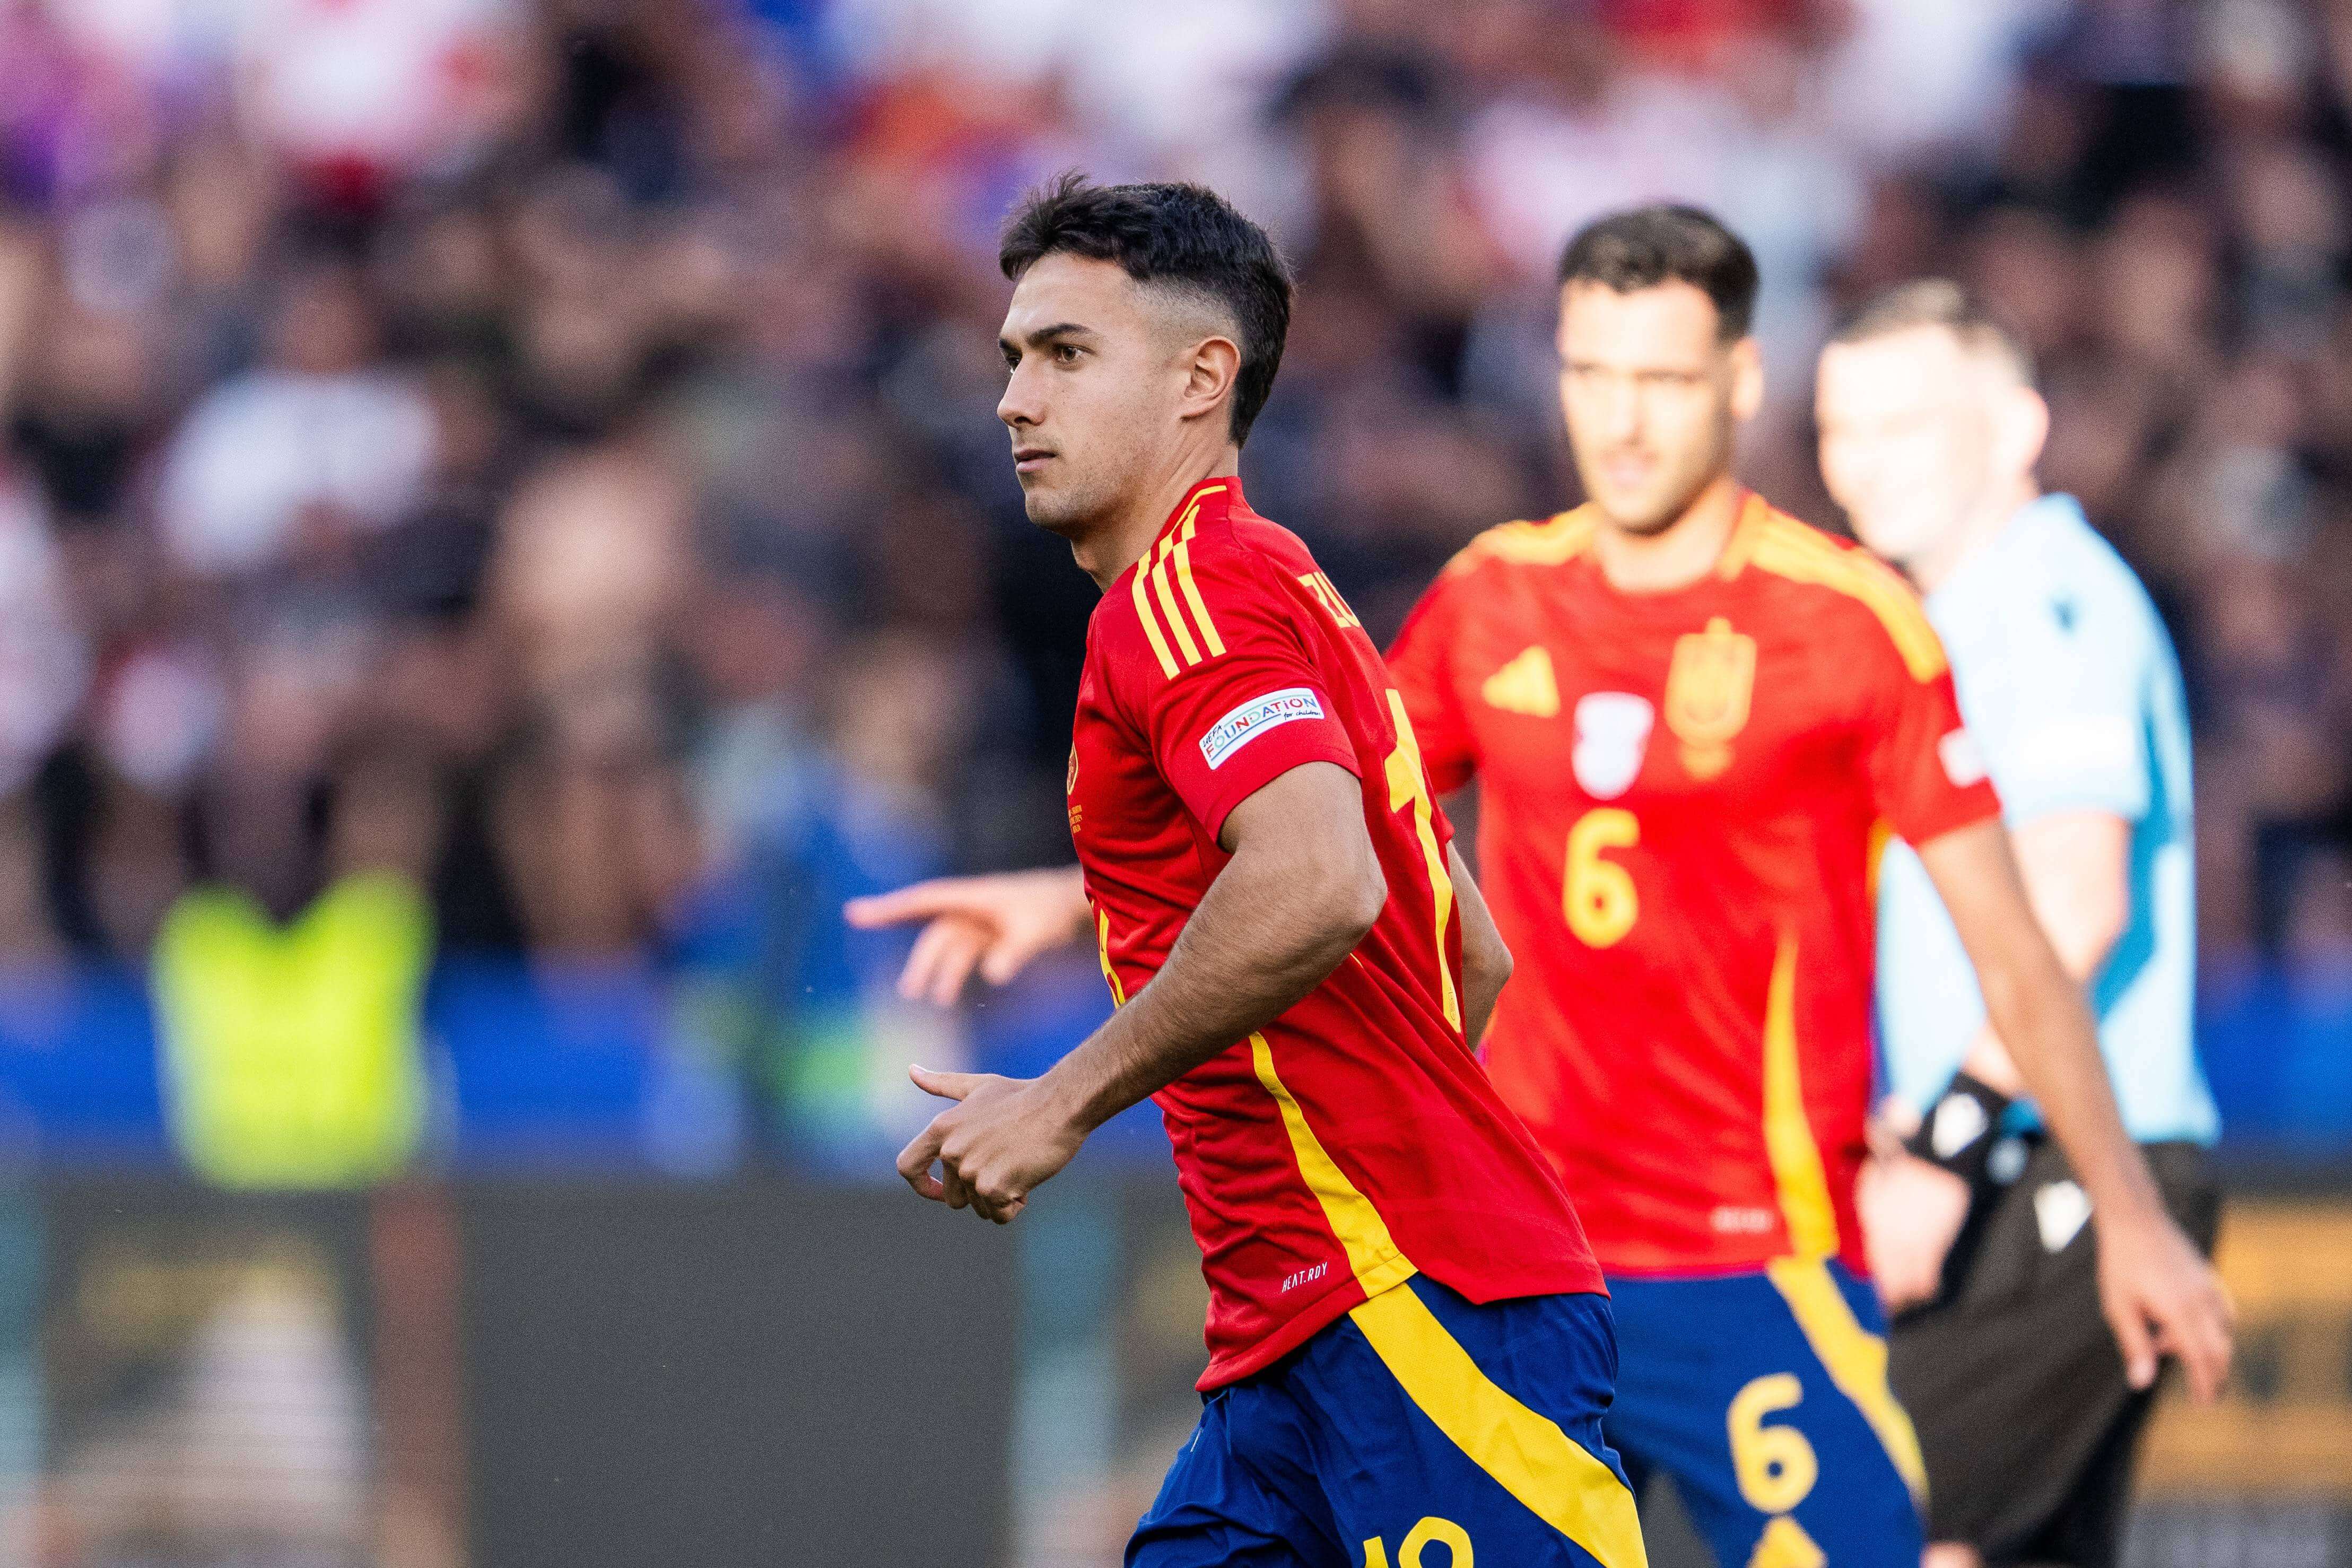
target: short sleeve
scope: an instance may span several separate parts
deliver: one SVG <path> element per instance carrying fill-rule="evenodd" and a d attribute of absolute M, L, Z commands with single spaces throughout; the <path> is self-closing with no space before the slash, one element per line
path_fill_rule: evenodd
<path fill-rule="evenodd" d="M 1871 732 L 1866 739 L 1867 771 L 1877 812 L 1908 843 L 1921 846 L 1948 832 L 2000 815 L 2000 805 L 1978 740 L 1963 723 L 1951 674 L 1937 646 L 1932 668 L 1923 668 L 1919 660 L 1896 658 L 1892 644 L 1880 643 L 1883 655 L 1867 662 L 1878 685 L 1872 706 Z"/>
<path fill-rule="evenodd" d="M 1453 677 L 1453 650 L 1458 646 L 1457 625 L 1465 595 L 1456 591 L 1456 574 L 1449 572 L 1432 584 L 1408 616 L 1385 658 L 1391 677 L 1403 701 L 1433 788 L 1439 795 L 1450 794 L 1466 784 L 1477 770 L 1475 743 Z"/>
<path fill-rule="evenodd" d="M 1135 605 L 1147 649 L 1130 664 L 1130 699 L 1161 774 L 1213 839 L 1234 806 L 1286 772 L 1310 762 L 1331 762 L 1360 778 L 1363 770 L 1331 692 L 1346 674 L 1319 668 L 1318 645 L 1303 622 L 1307 611 L 1239 552 L 1191 557 L 1191 584 L 1164 605 L 1147 591 Z"/>
<path fill-rule="evenodd" d="M 2104 811 L 2135 822 L 2150 808 L 2152 789 L 2145 711 L 2147 635 L 2120 606 L 2091 605 L 2068 599 L 2013 616 L 2004 733 L 1991 766 L 2011 820 L 2022 822 L 2064 811 Z"/>

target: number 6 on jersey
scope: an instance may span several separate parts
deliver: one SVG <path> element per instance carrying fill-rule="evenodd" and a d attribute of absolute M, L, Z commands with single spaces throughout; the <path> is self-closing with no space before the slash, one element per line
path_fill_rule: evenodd
<path fill-rule="evenodd" d="M 1622 940 L 1635 923 L 1639 911 L 1638 891 L 1628 868 L 1602 857 L 1605 850 L 1632 848 L 1640 842 L 1639 824 L 1632 813 L 1620 807 L 1596 807 L 1577 820 L 1568 835 L 1563 894 L 1564 915 L 1570 931 L 1588 946 L 1603 949 Z"/>

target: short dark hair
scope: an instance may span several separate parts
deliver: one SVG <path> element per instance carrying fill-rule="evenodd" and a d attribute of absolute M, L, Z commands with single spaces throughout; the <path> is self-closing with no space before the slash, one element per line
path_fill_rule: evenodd
<path fill-rule="evenodd" d="M 1559 276 L 1559 285 L 1591 281 L 1624 294 L 1675 281 L 1687 282 L 1706 293 L 1718 311 L 1720 337 L 1727 342 L 1748 334 L 1759 286 L 1759 268 L 1748 246 L 1712 215 L 1690 205 L 1655 204 L 1605 216 L 1579 230 L 1563 251 Z"/>
<path fill-rule="evenodd" d="M 1007 279 L 1016 279 L 1045 256 L 1061 252 L 1118 264 L 1138 283 L 1169 286 L 1204 298 L 1229 312 L 1238 329 L 1240 361 L 1231 407 L 1230 432 L 1236 445 L 1244 442 L 1270 394 L 1287 337 L 1293 287 L 1288 269 L 1266 232 L 1215 193 L 1196 184 L 1162 183 L 1097 185 L 1073 170 L 1029 194 L 1008 218 L 1000 245 L 1000 266 Z"/>
<path fill-rule="evenodd" d="M 1841 322 L 1829 340 L 1835 344 L 1857 343 L 1919 328 L 1940 328 L 1950 332 L 1966 351 L 1996 359 L 2031 387 L 2035 370 L 2031 350 L 1991 314 L 1980 300 L 1960 285 L 1948 279 L 1930 277 L 1897 284 L 1872 297 Z"/>

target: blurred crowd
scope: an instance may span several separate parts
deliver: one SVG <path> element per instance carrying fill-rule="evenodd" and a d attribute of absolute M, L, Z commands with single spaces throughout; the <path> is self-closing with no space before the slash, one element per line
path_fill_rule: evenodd
<path fill-rule="evenodd" d="M 434 951 L 704 977 L 782 1053 L 759 1069 L 810 1078 L 806 1044 L 885 993 L 895 948 L 838 926 L 838 899 L 939 868 L 1066 858 L 1058 787 L 1091 584 L 1024 517 L 998 424 L 996 224 L 1021 189 L 1060 168 L 1213 182 L 1276 230 L 1302 281 L 1287 359 L 1244 465 L 1255 505 L 1304 534 L 1379 637 L 1477 529 L 1572 502 L 1552 390 L 1550 267 L 1583 218 L 1659 195 L 1713 205 L 1757 247 L 1773 397 L 1746 455 L 1748 476 L 1782 506 L 1835 528 L 1810 449 L 1811 355 L 1838 310 L 1881 285 L 1935 270 L 1972 283 L 2034 348 L 2056 417 L 2046 466 L 2149 580 L 2183 649 L 2199 719 L 2203 936 L 2210 954 L 2352 963 L 2352 5 L 2336 0 L 0 0 L 0 963 L 144 965 L 188 898 L 226 890 L 266 934 L 359 877 L 415 888 Z"/>

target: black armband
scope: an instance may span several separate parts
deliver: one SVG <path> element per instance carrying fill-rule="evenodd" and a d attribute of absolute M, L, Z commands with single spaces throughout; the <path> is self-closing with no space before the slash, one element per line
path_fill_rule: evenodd
<path fill-rule="evenodd" d="M 1926 1114 L 1918 1130 L 1905 1142 L 1906 1152 L 1958 1175 L 1973 1187 L 1986 1181 L 1988 1163 L 1999 1135 L 2000 1121 L 2012 1100 L 1961 1070 Z"/>

